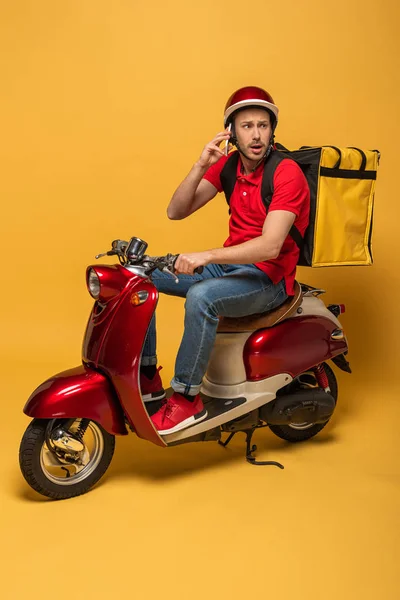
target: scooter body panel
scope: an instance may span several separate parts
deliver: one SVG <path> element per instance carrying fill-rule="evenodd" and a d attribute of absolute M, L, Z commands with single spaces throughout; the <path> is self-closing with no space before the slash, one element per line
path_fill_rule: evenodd
<path fill-rule="evenodd" d="M 246 374 L 248 381 L 258 381 L 284 372 L 289 374 L 293 378 L 314 366 L 347 351 L 346 339 L 333 339 L 332 334 L 337 330 L 337 326 L 332 320 L 319 316 L 306 316 L 293 319 L 289 319 L 273 327 L 256 331 L 248 338 L 244 347 L 243 357 Z"/>
<path fill-rule="evenodd" d="M 98 311 L 96 303 L 90 316 L 83 345 L 83 357 L 84 361 L 105 373 L 112 383 L 124 411 L 126 417 L 138 436 L 161 446 L 166 445 L 155 429 L 146 409 L 141 396 L 139 381 L 139 374 L 142 351 L 149 325 L 158 301 L 158 292 L 154 285 L 149 280 L 134 274 L 121 267 L 126 272 L 129 282 L 118 295 L 109 300 L 102 311 Z M 136 305 L 132 303 L 133 296 L 139 291 L 148 292 L 148 299 L 141 304 Z M 101 270 L 104 278 L 111 278 L 113 274 L 106 274 L 108 267 L 102 266 Z M 103 315 L 104 311 L 109 312 L 106 320 Z M 100 269 L 96 265 L 95 270 L 99 274 Z"/>
<path fill-rule="evenodd" d="M 108 432 L 115 435 L 126 435 L 127 431 L 125 425 L 124 416 L 118 400 L 112 387 L 105 376 L 84 365 L 60 373 L 50 378 L 40 385 L 30 396 L 24 408 L 24 413 L 33 418 L 53 419 L 57 418 L 86 418 L 97 422 Z"/>
<path fill-rule="evenodd" d="M 95 271 L 99 278 L 102 296 L 94 305 L 88 321 L 83 341 L 82 354 L 84 361 L 97 366 L 99 352 L 105 337 L 113 320 L 114 315 L 117 311 L 122 297 L 131 290 L 140 280 L 136 277 L 132 278 L 132 274 L 126 269 L 120 265 L 97 265 L 87 267 L 87 275 L 92 268 Z"/>
<path fill-rule="evenodd" d="M 292 381 L 290 375 L 286 373 L 280 373 L 267 380 L 251 382 L 246 382 L 240 386 L 242 394 L 238 394 L 238 386 L 231 386 L 232 398 L 217 396 L 207 397 L 212 401 L 213 407 L 213 412 L 209 414 L 207 418 L 199 423 L 175 433 L 169 434 L 164 436 L 164 440 L 168 444 L 174 443 L 193 436 L 238 418 L 272 401 L 276 398 L 277 391 Z M 205 380 L 202 390 L 206 392 L 212 390 L 212 386 Z M 218 386 L 214 386 L 217 393 L 219 392 Z"/>

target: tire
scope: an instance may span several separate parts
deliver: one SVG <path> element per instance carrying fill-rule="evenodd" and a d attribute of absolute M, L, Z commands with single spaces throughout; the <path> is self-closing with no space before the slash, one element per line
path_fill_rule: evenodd
<path fill-rule="evenodd" d="M 325 422 L 316 424 L 309 424 L 303 428 L 298 428 L 291 425 L 268 425 L 271 431 L 280 438 L 293 443 L 307 440 L 313 437 L 321 431 L 326 426 L 330 419 Z M 334 399 L 336 405 L 338 394 L 338 389 L 336 377 L 332 369 L 327 363 L 323 363 L 331 391 L 331 394 Z"/>
<path fill-rule="evenodd" d="M 85 493 L 96 484 L 106 471 L 112 459 L 115 446 L 115 437 L 107 432 L 96 422 L 90 421 L 83 439 L 85 445 L 84 458 L 90 457 L 87 463 L 77 474 L 69 475 L 68 463 L 60 461 L 54 453 L 49 451 L 46 441 L 48 427 L 54 427 L 55 422 L 43 419 L 34 419 L 27 428 L 21 441 L 19 459 L 21 471 L 28 484 L 36 491 L 43 495 L 53 499 L 65 499 L 74 497 Z M 85 440 L 89 434 L 93 437 L 94 454 L 91 458 L 87 443 L 92 439 Z M 57 426 L 62 425 L 63 421 L 57 420 Z M 72 463 L 72 468 L 76 469 Z"/>

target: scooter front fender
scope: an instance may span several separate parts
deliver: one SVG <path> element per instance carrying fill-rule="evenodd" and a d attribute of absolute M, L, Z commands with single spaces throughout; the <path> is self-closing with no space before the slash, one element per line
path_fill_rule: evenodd
<path fill-rule="evenodd" d="M 24 408 L 24 413 L 31 417 L 48 419 L 61 418 L 86 418 L 97 422 L 109 433 L 115 435 L 127 435 L 123 412 L 113 388 L 105 376 L 85 365 L 81 366 L 59 373 L 42 383 L 31 395 Z"/>

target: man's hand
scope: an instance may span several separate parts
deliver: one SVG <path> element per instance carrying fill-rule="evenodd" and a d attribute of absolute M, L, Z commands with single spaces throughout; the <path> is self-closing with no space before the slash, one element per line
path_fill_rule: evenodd
<path fill-rule="evenodd" d="M 209 143 L 205 146 L 197 163 L 203 168 L 208 168 L 217 162 L 224 154 L 224 153 L 219 146 L 224 141 L 229 140 L 231 134 L 227 129 L 223 132 L 218 133 L 216 137 Z"/>
<path fill-rule="evenodd" d="M 196 268 L 200 266 L 205 266 L 211 262 L 211 254 L 208 250 L 203 252 L 201 252 L 186 254 L 180 254 L 177 259 L 175 264 L 174 269 L 177 274 L 184 274 L 193 275 Z"/>

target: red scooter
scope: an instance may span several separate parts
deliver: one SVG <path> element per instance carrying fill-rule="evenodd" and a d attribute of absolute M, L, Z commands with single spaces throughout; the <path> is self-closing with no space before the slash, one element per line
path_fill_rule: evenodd
<path fill-rule="evenodd" d="M 149 416 L 161 407 L 160 401 L 143 403 L 139 382 L 141 355 L 148 328 L 157 304 L 158 294 L 150 276 L 157 268 L 176 278 L 173 267 L 178 255 L 151 257 L 146 255 L 147 244 L 134 236 L 130 241 L 115 240 L 106 255 L 118 257 L 120 264 L 88 267 L 86 275 L 87 287 L 95 302 L 88 322 L 83 344 L 82 365 L 53 376 L 35 390 L 24 407 L 24 412 L 33 419 L 24 434 L 20 448 L 20 466 L 27 483 L 39 493 L 54 499 L 70 498 L 86 492 L 105 474 L 113 455 L 116 435 L 127 435 L 129 429 L 140 437 L 160 446 L 168 446 L 195 441 L 217 441 L 225 447 L 237 432 L 246 432 L 246 459 L 254 465 L 271 464 L 284 468 L 274 461 L 258 462 L 252 453 L 257 449 L 250 442 L 255 429 L 267 426 L 278 436 L 291 442 L 309 439 L 318 433 L 328 422 L 335 408 L 337 397 L 337 385 L 334 373 L 325 361 L 330 359 L 342 370 L 352 372 L 346 359 L 347 341 L 338 317 L 345 308 L 341 305 L 325 305 L 318 297 L 324 291 L 296 283 L 295 294 L 274 311 L 238 319 L 220 318 L 216 340 L 200 392 L 208 413 L 207 419 L 173 434 L 159 436 Z M 221 442 L 222 432 L 228 433 L 227 441 Z"/>

